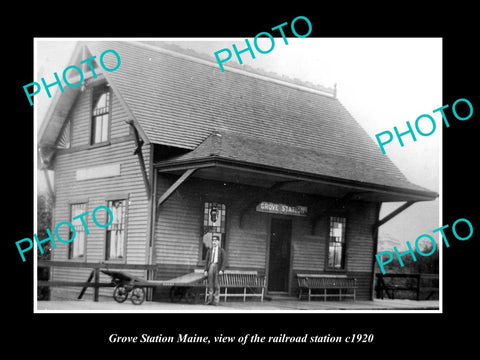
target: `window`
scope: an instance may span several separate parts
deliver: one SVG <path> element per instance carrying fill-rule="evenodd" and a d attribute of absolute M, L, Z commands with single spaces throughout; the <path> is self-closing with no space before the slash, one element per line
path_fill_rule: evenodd
<path fill-rule="evenodd" d="M 112 200 L 108 201 L 108 205 L 113 215 L 113 219 L 111 223 L 107 228 L 106 239 L 106 260 L 119 260 L 124 259 L 125 255 L 125 231 L 126 209 L 126 200 Z"/>
<path fill-rule="evenodd" d="M 211 247 L 211 241 L 213 235 L 219 235 L 220 239 L 220 246 L 225 249 L 225 234 L 226 206 L 222 204 L 214 202 L 205 202 L 204 206 L 203 221 L 202 244 L 202 260 L 205 260 L 206 253 L 208 248 Z"/>
<path fill-rule="evenodd" d="M 92 121 L 91 140 L 91 144 L 96 144 L 108 141 L 109 123 L 110 101 L 110 93 L 108 88 L 104 87 L 94 92 L 93 98 Z"/>
<path fill-rule="evenodd" d="M 75 219 L 71 222 L 75 229 L 76 233 L 74 240 L 69 243 L 68 248 L 68 259 L 80 258 L 84 257 L 85 244 L 86 236 L 85 229 L 82 223 L 82 217 Z M 75 204 L 71 204 L 70 209 L 71 219 L 86 212 L 86 203 L 79 203 Z M 69 234 L 69 239 L 72 239 L 73 235 L 71 228 Z M 85 215 L 83 218 L 86 224 L 87 220 L 86 219 L 88 215 Z"/>
<path fill-rule="evenodd" d="M 330 217 L 330 229 L 328 251 L 328 268 L 335 269 L 344 269 L 345 239 L 346 219 L 341 217 Z"/>

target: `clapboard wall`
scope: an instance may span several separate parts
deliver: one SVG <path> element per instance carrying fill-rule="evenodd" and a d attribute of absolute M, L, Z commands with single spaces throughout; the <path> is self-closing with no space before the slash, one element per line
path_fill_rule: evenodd
<path fill-rule="evenodd" d="M 90 146 L 92 89 L 80 93 L 66 120 L 70 122 L 71 148 L 57 151 L 54 161 L 56 198 L 53 223 L 71 220 L 70 204 L 82 202 L 87 204 L 87 210 L 90 214 L 98 205 L 106 205 L 108 200 L 123 198 L 128 199 L 126 227 L 126 264 L 145 264 L 148 259 L 148 247 L 149 205 L 137 156 L 133 154 L 135 143 L 130 128 L 125 122 L 127 115 L 115 95 L 111 93 L 111 115 L 110 140 L 106 144 Z M 245 209 L 245 200 L 258 193 L 259 189 L 243 185 L 208 180 L 191 177 L 157 210 L 154 222 L 154 245 L 152 262 L 157 266 L 155 279 L 168 279 L 188 272 L 202 266 L 200 259 L 204 201 L 216 201 L 225 203 L 227 207 L 227 244 L 228 261 L 230 269 L 254 269 L 262 273 L 267 273 L 270 218 L 275 215 L 257 212 L 254 206 Z M 312 217 L 331 207 L 335 199 L 318 196 L 263 189 L 262 201 L 277 202 L 309 206 L 309 217 L 292 217 L 290 293 L 296 294 L 296 274 L 300 272 L 322 273 L 326 271 L 326 258 L 330 215 L 347 217 L 346 273 L 357 277 L 361 286 L 358 298 L 368 298 L 371 290 L 372 259 L 374 255 L 372 226 L 376 220 L 376 204 L 352 201 L 340 211 L 330 211 L 316 221 L 312 229 Z M 86 238 L 85 257 L 71 261 L 101 262 L 105 260 L 105 230 L 96 226 L 89 215 L 86 219 L 90 233 Z M 79 170 L 106 165 L 117 165 L 120 171 L 113 176 L 83 180 L 78 177 Z M 52 280 L 85 281 L 90 273 L 89 269 L 58 268 L 52 271 Z M 156 186 L 156 198 L 160 196 L 177 180 L 177 176 L 158 174 Z M 53 260 L 67 260 L 68 245 L 59 243 L 53 254 Z M 151 168 L 152 145 L 144 145 L 143 150 L 147 171 Z M 61 227 L 59 234 L 62 238 L 68 239 L 68 227 Z M 137 275 L 145 277 L 144 271 L 130 271 Z M 65 288 L 56 288 L 54 293 L 65 293 Z M 101 289 L 101 294 L 111 294 L 111 289 Z M 102 275 L 101 282 L 110 280 Z M 99 223 L 104 223 L 105 219 L 99 218 Z"/>
<path fill-rule="evenodd" d="M 250 191 L 249 187 L 213 181 L 191 178 L 184 183 L 158 210 L 155 229 L 155 256 L 157 264 L 169 264 L 193 266 L 201 266 L 200 258 L 203 217 L 203 207 L 205 201 L 216 201 L 224 203 L 227 207 L 226 226 L 227 239 L 226 246 L 229 256 L 229 267 L 234 268 L 247 268 L 261 270 L 265 268 L 266 231 L 265 222 L 265 215 L 250 210 L 244 218 L 245 225 L 240 227 L 239 215 L 243 197 Z M 157 196 L 161 196 L 177 178 L 162 174 L 158 179 L 157 190 Z"/>
<path fill-rule="evenodd" d="M 184 274 L 203 266 L 200 260 L 203 213 L 203 205 L 205 201 L 217 201 L 227 204 L 226 238 L 226 246 L 229 269 L 253 269 L 268 275 L 268 259 L 269 227 L 270 219 L 276 215 L 257 212 L 254 205 L 245 211 L 241 223 L 240 219 L 246 199 L 256 193 L 256 189 L 246 186 L 191 177 L 158 209 L 155 227 L 155 260 L 158 267 L 156 279 L 166 279 Z M 346 264 L 344 273 L 357 278 L 360 288 L 358 292 L 359 299 L 368 299 L 371 293 L 372 261 L 375 249 L 372 233 L 372 227 L 376 220 L 376 205 L 372 203 L 353 201 L 340 210 L 332 210 L 316 221 L 312 231 L 312 218 L 332 206 L 334 199 L 325 197 L 277 191 L 272 193 L 265 190 L 265 195 L 261 200 L 309 206 L 310 217 L 289 216 L 292 220 L 290 291 L 293 295 L 297 293 L 296 273 L 322 273 L 329 272 L 326 268 L 327 250 L 329 234 L 329 216 L 343 216 L 347 218 L 346 233 Z M 178 178 L 170 175 L 159 175 L 157 185 L 157 198 Z"/>
<path fill-rule="evenodd" d="M 110 132 L 109 142 L 98 145 L 90 146 L 92 88 L 80 93 L 66 120 L 70 122 L 70 132 L 71 144 L 70 148 L 58 151 L 54 160 L 54 168 L 55 172 L 54 185 L 56 197 L 52 225 L 64 221 L 71 221 L 70 206 L 75 203 L 86 203 L 88 214 L 85 219 L 90 233 L 86 235 L 85 246 L 85 256 L 68 261 L 97 262 L 105 261 L 106 241 L 106 229 L 95 225 L 91 215 L 93 210 L 100 205 L 107 205 L 108 200 L 127 199 L 126 226 L 126 246 L 124 263 L 133 264 L 145 264 L 147 253 L 148 201 L 138 158 L 134 155 L 135 141 L 129 125 L 125 123 L 126 113 L 115 95 L 111 91 Z M 53 268 L 51 280 L 86 281 L 92 269 L 66 268 Z M 112 176 L 103 177 L 93 174 L 93 178 L 87 180 L 79 177 L 78 171 L 96 172 L 88 169 L 112 165 L 120 170 Z M 52 260 L 68 260 L 68 245 L 58 242 L 52 256 Z M 70 297 L 70 293 L 79 294 L 80 288 L 53 288 L 53 296 Z M 147 171 L 149 171 L 150 150 L 151 145 L 144 145 L 143 150 Z M 107 222 L 105 210 L 97 212 L 97 221 L 103 225 Z M 69 239 L 68 226 L 61 226 L 58 234 L 64 239 Z M 100 293 L 111 295 L 112 290 L 103 288 Z M 100 280 L 108 282 L 109 278 L 102 274 Z M 143 276 L 143 271 L 128 271 Z M 91 287 L 85 296 L 92 292 Z"/>
<path fill-rule="evenodd" d="M 311 224 L 309 219 L 300 219 L 294 222 L 293 233 L 293 269 L 291 283 L 291 292 L 295 294 L 299 286 L 295 277 L 297 273 L 335 273 L 326 269 L 329 232 L 329 216 L 340 216 L 346 218 L 346 241 L 345 270 L 339 272 L 357 279 L 358 288 L 357 295 L 359 299 L 370 299 L 371 292 L 373 265 L 373 258 L 376 251 L 372 232 L 373 226 L 377 219 L 377 205 L 369 202 L 352 201 L 340 211 L 333 211 L 319 220 L 315 227 L 314 236 L 311 232 Z"/>

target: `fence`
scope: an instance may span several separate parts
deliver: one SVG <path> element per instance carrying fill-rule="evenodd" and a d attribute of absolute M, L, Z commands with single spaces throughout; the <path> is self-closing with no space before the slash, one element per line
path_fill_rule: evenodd
<path fill-rule="evenodd" d="M 439 285 L 438 281 L 439 277 L 438 274 L 410 273 L 395 273 L 393 274 L 376 274 L 377 279 L 375 288 L 377 297 L 383 299 L 385 294 L 391 299 L 395 298 L 395 291 L 407 291 L 414 292 L 416 296 L 416 300 L 420 300 L 420 294 L 422 291 L 428 293 L 425 300 L 428 300 L 433 294 L 439 290 Z"/>

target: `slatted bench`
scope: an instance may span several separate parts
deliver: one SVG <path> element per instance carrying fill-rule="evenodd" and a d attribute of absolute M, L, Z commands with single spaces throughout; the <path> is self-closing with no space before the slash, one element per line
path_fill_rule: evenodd
<path fill-rule="evenodd" d="M 223 275 L 219 276 L 220 292 L 220 298 L 223 298 L 225 302 L 228 297 L 241 297 L 245 303 L 247 297 L 259 297 L 262 302 L 263 302 L 265 290 L 265 276 L 259 275 L 257 271 L 251 270 L 225 270 Z M 207 287 L 208 283 L 206 278 L 203 283 L 205 287 L 205 300 L 208 295 Z M 243 292 L 228 292 L 228 289 L 243 289 Z M 204 271 L 199 268 L 194 271 Z"/>
<path fill-rule="evenodd" d="M 308 296 L 308 301 L 311 301 L 311 298 L 316 297 L 323 297 L 325 302 L 328 297 L 339 297 L 340 301 L 344 297 L 353 297 L 353 301 L 356 302 L 356 293 L 357 283 L 355 278 L 351 278 L 344 275 L 318 274 L 297 274 L 299 290 L 299 299 L 301 300 L 304 291 Z M 340 292 L 334 294 L 326 292 L 328 291 L 334 289 Z M 314 292 L 312 290 L 323 290 L 322 294 Z M 342 293 L 343 289 L 347 292 Z"/>

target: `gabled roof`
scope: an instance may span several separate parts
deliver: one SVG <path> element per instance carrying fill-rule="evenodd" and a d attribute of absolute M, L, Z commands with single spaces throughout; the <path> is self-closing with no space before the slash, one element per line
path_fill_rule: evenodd
<path fill-rule="evenodd" d="M 98 56 L 108 49 L 114 49 L 121 56 L 121 66 L 115 71 L 103 74 L 116 93 L 139 128 L 145 142 L 176 147 L 194 151 L 171 161 L 198 160 L 209 152 L 215 139 L 211 137 L 212 132 L 219 131 L 222 136 L 216 156 L 228 158 L 236 157 L 248 163 L 257 163 L 267 166 L 278 166 L 317 175 L 419 191 L 426 190 L 409 182 L 394 164 L 383 154 L 370 137 L 336 98 L 328 94 L 241 71 L 221 71 L 216 63 L 193 58 L 146 44 L 133 42 L 89 41 L 84 44 L 89 52 Z M 432 199 L 436 197 L 436 193 L 430 192 Z"/>

